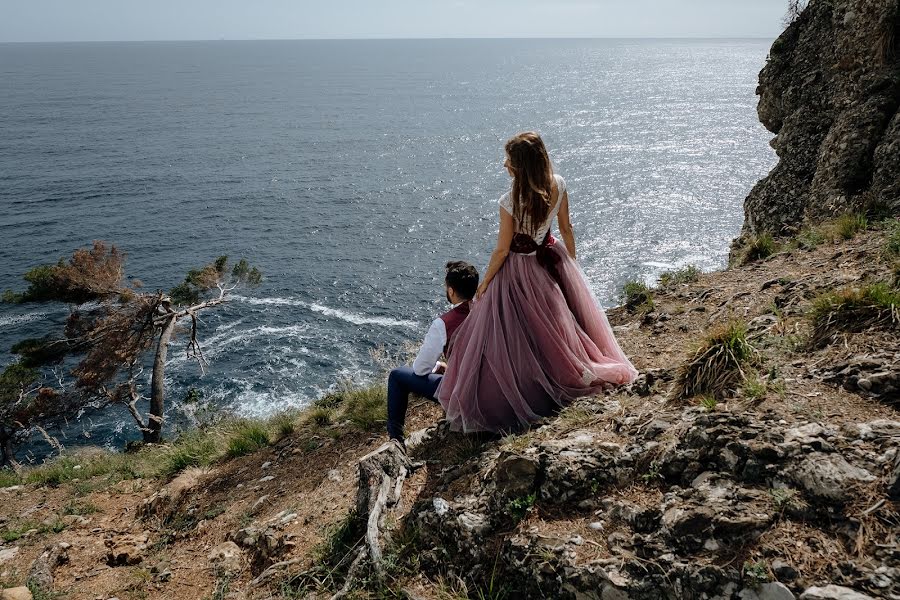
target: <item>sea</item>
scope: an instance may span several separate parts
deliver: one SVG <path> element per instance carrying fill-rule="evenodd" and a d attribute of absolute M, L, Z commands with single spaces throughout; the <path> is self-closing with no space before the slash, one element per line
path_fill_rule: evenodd
<path fill-rule="evenodd" d="M 142 281 L 144 291 L 169 290 L 190 270 L 224 255 L 256 264 L 265 277 L 259 287 L 234 290 L 226 306 L 203 313 L 198 332 L 209 365 L 203 371 L 186 355 L 184 335 L 171 345 L 166 373 L 170 433 L 224 413 L 260 417 L 307 404 L 336 386 L 378 380 L 392 361 L 403 361 L 435 316 L 447 308 L 442 283 L 447 260 L 467 260 L 484 270 L 498 233 L 498 199 L 511 185 L 503 164 L 505 141 L 519 131 L 536 130 L 544 137 L 556 172 L 566 178 L 581 265 L 597 298 L 607 307 L 617 304 L 623 282 L 638 279 L 652 284 L 660 273 L 692 264 L 708 271 L 725 266 L 730 241 L 741 230 L 743 198 L 776 163 L 767 132 L 757 120 L 755 88 L 771 39 L 449 39 L 445 40 L 235 41 L 116 43 L 0 44 L 0 290 L 24 290 L 23 274 L 33 266 L 54 262 L 100 239 L 127 253 L 126 276 Z M 51 304 L 0 305 L 0 368 L 16 359 L 8 350 L 19 339 L 60 332 L 71 307 Z M 139 436 L 126 412 L 115 407 L 76 414 L 57 435 L 67 446 L 88 443 L 117 447 Z M 46 373 L 48 383 L 67 385 L 64 369 Z"/>

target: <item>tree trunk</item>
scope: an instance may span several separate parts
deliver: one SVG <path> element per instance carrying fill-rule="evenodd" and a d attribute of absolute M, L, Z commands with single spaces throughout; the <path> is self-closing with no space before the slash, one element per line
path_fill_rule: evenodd
<path fill-rule="evenodd" d="M 148 443 L 159 443 L 161 439 L 161 434 L 164 412 L 164 397 L 165 393 L 164 374 L 168 345 L 177 320 L 173 313 L 166 321 L 161 332 L 154 360 L 151 383 L 151 393 L 149 415 L 147 425 L 147 429 L 144 433 L 144 441 Z"/>

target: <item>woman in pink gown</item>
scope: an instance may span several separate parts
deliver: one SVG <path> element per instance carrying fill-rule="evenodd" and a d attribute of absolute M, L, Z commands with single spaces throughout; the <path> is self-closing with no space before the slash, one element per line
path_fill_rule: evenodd
<path fill-rule="evenodd" d="M 446 373 L 436 393 L 454 430 L 504 432 L 520 430 L 541 417 L 549 416 L 574 399 L 596 393 L 608 387 L 632 382 L 638 373 L 620 349 L 605 314 L 588 287 L 583 272 L 575 261 L 576 247 L 569 212 L 569 200 L 564 179 L 553 172 L 545 146 L 537 133 L 525 132 L 507 141 L 505 166 L 513 179 L 511 189 L 500 200 L 500 228 L 497 243 L 470 314 L 456 334 Z M 556 218 L 564 245 L 557 242 L 549 231 Z"/>

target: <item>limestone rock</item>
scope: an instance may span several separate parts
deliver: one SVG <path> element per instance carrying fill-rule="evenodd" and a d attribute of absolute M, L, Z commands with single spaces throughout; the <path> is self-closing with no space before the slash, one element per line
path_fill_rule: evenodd
<path fill-rule="evenodd" d="M 42 590 L 51 590 L 54 579 L 54 572 L 57 567 L 69 561 L 68 551 L 71 546 L 65 542 L 60 542 L 47 547 L 35 560 L 32 564 L 29 572 L 28 581 L 31 584 Z"/>
<path fill-rule="evenodd" d="M 105 543 L 108 549 L 107 556 L 107 563 L 111 566 L 129 566 L 141 563 L 145 557 L 149 546 L 149 536 L 146 533 L 138 535 L 126 535 L 116 538 L 106 540 Z"/>
<path fill-rule="evenodd" d="M 900 214 L 900 111 L 900 44 L 897 32 L 897 2 L 893 0 L 853 0 L 838 2 L 812 2 L 772 45 L 767 63 L 760 74 L 758 114 L 763 125 L 776 135 L 772 143 L 780 160 L 775 169 L 755 186 L 745 201 L 744 236 L 764 232 L 779 234 L 796 232 L 804 221 L 818 222 L 847 212 L 862 212 L 875 205 L 890 214 Z"/>
<path fill-rule="evenodd" d="M 753 588 L 747 588 L 739 592 L 738 597 L 739 600 L 795 600 L 795 595 L 783 584 L 776 582 L 768 582 Z"/>
<path fill-rule="evenodd" d="M 807 455 L 802 462 L 793 468 L 791 473 L 796 483 L 813 496 L 825 500 L 845 502 L 848 498 L 852 484 L 859 482 L 871 482 L 876 478 L 866 470 L 851 464 L 839 454 L 827 454 L 814 452 Z"/>
<path fill-rule="evenodd" d="M 241 571 L 242 565 L 242 552 L 240 547 L 232 541 L 226 541 L 213 548 L 208 555 L 208 559 L 213 569 L 217 574 L 224 575 L 233 575 Z"/>
<path fill-rule="evenodd" d="M 0 591 L 0 600 L 33 600 L 33 596 L 30 590 L 25 586 L 20 587 L 10 588 Z"/>
<path fill-rule="evenodd" d="M 856 591 L 849 588 L 836 585 L 829 585 L 822 587 L 812 587 L 808 589 L 800 596 L 800 600 L 873 600 L 871 596 Z"/>
<path fill-rule="evenodd" d="M 891 498 L 895 500 L 900 500 L 900 452 L 898 452 L 895 457 L 893 467 L 888 477 L 887 483 L 888 493 Z"/>
<path fill-rule="evenodd" d="M 202 482 L 208 471 L 198 468 L 188 468 L 179 475 L 168 484 L 143 501 L 138 510 L 139 518 L 146 519 L 153 517 L 163 520 L 169 519 L 184 503 L 198 487 Z"/>
<path fill-rule="evenodd" d="M 18 546 L 7 548 L 0 550 L 0 566 L 16 557 L 20 550 Z"/>

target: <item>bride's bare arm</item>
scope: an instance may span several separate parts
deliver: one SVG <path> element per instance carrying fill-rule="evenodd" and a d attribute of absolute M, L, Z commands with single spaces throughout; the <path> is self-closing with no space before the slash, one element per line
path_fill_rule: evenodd
<path fill-rule="evenodd" d="M 569 254 L 573 260 L 576 259 L 576 249 L 574 233 L 570 218 L 569 210 L 568 194 L 566 190 L 563 195 L 562 201 L 558 214 L 558 222 L 560 233 Z"/>
<path fill-rule="evenodd" d="M 514 233 L 514 224 L 512 216 L 502 207 L 500 209 L 500 228 L 496 246 L 493 252 L 487 269 L 476 293 L 476 298 L 480 298 L 483 294 L 491 281 L 504 263 L 510 251 L 510 247 Z"/>

